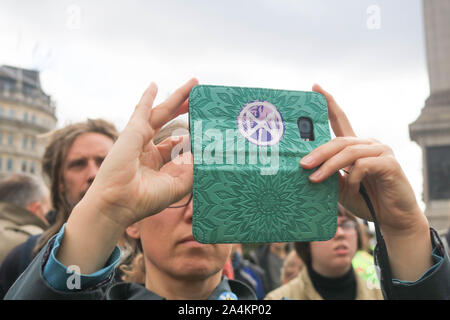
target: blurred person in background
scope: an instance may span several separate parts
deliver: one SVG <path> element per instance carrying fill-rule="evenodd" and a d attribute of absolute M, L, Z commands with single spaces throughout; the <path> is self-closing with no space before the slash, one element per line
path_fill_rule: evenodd
<path fill-rule="evenodd" d="M 328 241 L 300 242 L 295 243 L 295 250 L 304 262 L 305 266 L 295 279 L 268 294 L 265 299 L 283 299 L 281 298 L 300 300 L 373 300 L 384 299 L 380 289 L 369 289 L 363 278 L 357 274 L 352 266 L 352 260 L 356 253 L 361 247 L 360 229 L 356 218 L 347 210 L 339 204 L 338 207 L 338 227 L 335 236 Z"/>
<path fill-rule="evenodd" d="M 256 294 L 258 299 L 263 299 L 266 293 L 265 289 L 263 285 L 264 281 L 265 273 L 263 269 L 244 258 L 242 244 L 233 244 L 231 255 L 232 264 L 234 272 L 235 279 L 243 282 L 252 288 Z"/>
<path fill-rule="evenodd" d="M 43 180 L 34 175 L 20 173 L 13 174 L 0 181 L 0 265 L 6 256 L 13 248 L 27 240 L 29 236 L 42 233 L 49 225 L 45 215 L 51 210 L 50 193 Z"/>
<path fill-rule="evenodd" d="M 193 78 L 161 104 L 152 109 L 158 88 L 153 82 L 143 95 L 126 127 L 109 153 L 90 188 L 82 199 L 73 209 L 67 222 L 46 245 L 6 295 L 5 299 L 105 299 L 102 288 L 108 288 L 106 299 L 217 299 L 227 290 L 224 298 L 250 299 L 255 297 L 250 288 L 238 282 L 234 283 L 242 289 L 238 296 L 235 284 L 223 278 L 222 271 L 231 251 L 230 244 L 208 245 L 197 243 L 192 236 L 192 153 L 182 154 L 191 162 L 173 161 L 172 148 L 188 139 L 173 136 L 156 145 L 151 140 L 166 123 L 188 110 L 188 95 L 197 81 Z M 390 148 L 376 141 L 356 138 L 347 118 L 331 96 L 317 85 L 312 89 L 324 94 L 329 106 L 330 123 L 337 138 L 315 149 L 300 161 L 300 165 L 307 170 L 319 167 L 309 178 L 312 183 L 319 183 L 341 169 L 354 165 L 348 176 L 339 176 L 339 202 L 357 213 L 359 218 L 367 219 L 370 215 L 358 192 L 361 182 L 365 184 L 377 213 L 378 223 L 390 254 L 388 258 L 375 248 L 376 260 L 383 271 L 389 264 L 395 281 L 388 277 L 381 280 L 382 288 L 392 289 L 384 292 L 391 298 L 448 298 L 449 259 L 436 232 L 430 227 L 414 196 L 414 192 Z M 334 242 L 311 243 L 311 251 L 316 253 L 312 259 L 313 269 L 323 277 L 332 278 L 350 274 L 350 281 L 354 283 L 356 276 L 351 277 L 351 260 L 357 248 L 356 225 L 350 217 L 342 217 L 338 217 L 338 227 Z M 140 240 L 145 268 L 145 287 L 135 283 L 114 284 L 111 280 L 120 257 L 120 249 L 116 246 L 125 231 L 133 239 Z M 80 286 L 67 286 L 71 276 L 79 276 Z M 77 265 L 80 271 L 74 275 L 67 273 L 69 266 Z M 323 261 L 329 259 L 332 251 L 332 261 L 327 264 Z M 354 291 L 351 283 L 346 294 Z M 302 256 L 306 266 L 311 264 Z M 296 283 L 295 278 L 285 286 Z"/>
<path fill-rule="evenodd" d="M 439 232 L 442 239 L 442 241 L 444 245 L 447 250 L 448 251 L 449 251 L 450 239 L 450 226 L 447 230 Z"/>
<path fill-rule="evenodd" d="M 380 288 L 380 285 L 377 274 L 373 254 L 373 248 L 371 244 L 373 235 L 370 231 L 366 223 L 362 222 L 361 223 L 361 219 L 357 219 L 358 224 L 360 232 L 359 231 L 361 247 L 357 251 L 352 261 L 352 265 L 356 273 L 364 279 L 369 287 Z"/>
<path fill-rule="evenodd" d="M 120 299 L 256 299 L 256 295 L 247 285 L 235 280 L 230 280 L 223 276 L 223 269 L 231 253 L 232 244 L 201 244 L 194 240 L 192 233 L 192 154 L 184 153 L 191 158 L 190 164 L 177 164 L 171 160 L 173 147 L 185 138 L 172 136 L 172 132 L 164 131 L 163 125 L 176 116 L 180 108 L 187 111 L 189 92 L 198 81 L 192 79 L 172 94 L 165 102 L 150 111 L 156 92 L 156 87 L 153 83 L 144 94 L 128 124 L 111 150 L 99 172 L 103 172 L 103 178 L 98 176 L 84 197 L 75 207 L 67 222 L 34 260 L 30 266 L 9 291 L 6 297 L 41 299 L 65 298 Z M 125 231 L 128 245 L 134 240 L 136 256 L 130 255 L 131 264 L 122 269 L 127 282 L 114 283 L 111 279 L 120 260 L 120 250 L 116 244 Z M 77 265 L 81 272 L 80 287 L 74 290 L 67 286 L 67 266 Z M 112 178 L 120 188 L 130 188 L 124 193 L 116 189 L 97 185 L 107 177 Z M 93 199 L 114 206 L 105 211 L 100 208 L 84 207 L 85 203 Z M 115 214 L 117 204 L 123 209 L 114 223 L 105 225 L 103 214 Z M 137 199 L 139 206 L 130 211 L 119 204 L 124 200 L 133 204 Z M 156 134 L 169 137 L 155 146 Z M 126 173 L 140 172 L 136 178 L 129 180 Z M 120 158 L 125 162 L 117 167 L 110 167 Z M 50 248 L 53 252 L 48 259 L 42 260 Z M 80 243 L 81 239 L 90 243 L 87 247 Z M 75 251 L 65 249 L 73 243 Z M 151 126 L 146 120 L 151 115 Z M 70 240 L 74 235 L 78 240 Z M 145 194 L 154 191 L 158 194 Z M 76 261 L 70 262 L 74 257 Z"/>
<path fill-rule="evenodd" d="M 283 266 L 284 259 L 286 258 L 288 249 L 287 250 L 288 244 L 286 243 L 267 243 L 269 244 L 264 244 L 253 250 L 249 253 L 248 257 L 250 261 L 254 264 L 259 266 L 265 272 L 264 281 L 264 287 L 266 292 L 269 292 L 282 285 L 281 278 L 281 270 Z"/>
<path fill-rule="evenodd" d="M 284 261 L 283 266 L 281 272 L 281 281 L 283 285 L 286 284 L 293 279 L 296 278 L 299 273 L 302 269 L 304 265 L 303 262 L 294 249 L 292 249 L 288 254 Z"/>
<path fill-rule="evenodd" d="M 44 153 L 42 162 L 43 172 L 50 183 L 51 198 L 54 210 L 54 223 L 42 233 L 29 237 L 27 241 L 12 250 L 0 268 L 0 296 L 4 295 L 13 283 L 26 268 L 34 257 L 51 237 L 55 235 L 67 220 L 72 210 L 85 194 L 94 180 L 99 168 L 118 136 L 118 132 L 113 124 L 101 119 L 88 119 L 87 121 L 71 124 L 49 134 L 50 140 Z"/>

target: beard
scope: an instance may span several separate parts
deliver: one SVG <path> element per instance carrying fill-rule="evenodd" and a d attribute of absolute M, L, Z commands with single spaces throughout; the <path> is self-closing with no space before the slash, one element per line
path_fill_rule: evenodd
<path fill-rule="evenodd" d="M 74 208 L 81 200 L 84 196 L 86 194 L 87 190 L 85 190 L 80 193 L 73 198 L 67 196 L 67 194 L 64 195 L 64 197 L 67 207 L 67 209 L 70 213 Z"/>

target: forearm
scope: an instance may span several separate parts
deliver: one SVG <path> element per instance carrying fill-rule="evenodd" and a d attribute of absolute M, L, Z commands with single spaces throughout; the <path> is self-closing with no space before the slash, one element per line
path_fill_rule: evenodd
<path fill-rule="evenodd" d="M 415 225 L 408 231 L 404 230 L 400 231 L 386 230 L 381 229 L 386 245 L 389 257 L 389 261 L 393 278 L 400 280 L 413 282 L 418 280 L 427 270 L 431 268 L 433 264 L 432 255 L 432 242 L 431 242 L 429 225 L 424 215 L 420 212 L 420 217 Z"/>
<path fill-rule="evenodd" d="M 74 265 L 80 268 L 81 274 L 90 274 L 102 269 L 116 246 L 125 229 L 117 223 L 110 219 L 101 211 L 100 207 L 96 205 L 91 201 L 81 200 L 73 210 L 67 223 L 65 229 L 65 233 L 63 238 L 56 258 L 65 266 L 70 266 Z"/>

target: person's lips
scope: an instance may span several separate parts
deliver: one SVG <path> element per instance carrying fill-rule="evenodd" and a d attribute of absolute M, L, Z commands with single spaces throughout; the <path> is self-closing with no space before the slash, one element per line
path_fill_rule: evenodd
<path fill-rule="evenodd" d="M 340 245 L 335 246 L 333 250 L 338 255 L 347 255 L 349 252 L 349 247 L 343 244 L 338 244 Z"/>
<path fill-rule="evenodd" d="M 190 236 L 187 236 L 181 239 L 180 242 L 182 242 L 195 241 L 194 237 L 192 235 L 188 235 Z"/>
<path fill-rule="evenodd" d="M 180 240 L 179 243 L 185 245 L 192 247 L 200 247 L 204 245 L 196 241 L 192 235 L 188 235 Z"/>

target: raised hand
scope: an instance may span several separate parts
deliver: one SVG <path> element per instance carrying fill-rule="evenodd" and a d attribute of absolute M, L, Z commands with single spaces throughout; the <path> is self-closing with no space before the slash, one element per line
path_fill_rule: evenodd
<path fill-rule="evenodd" d="M 339 180 L 339 201 L 356 215 L 367 220 L 371 220 L 366 204 L 359 195 L 360 184 L 363 183 L 370 197 L 375 209 L 380 226 L 386 232 L 393 230 L 397 232 L 416 227 L 416 221 L 424 219 L 417 202 L 413 190 L 402 169 L 397 161 L 391 148 L 373 139 L 357 138 L 347 117 L 331 95 L 316 85 L 312 89 L 324 95 L 328 103 L 330 123 L 337 138 L 317 148 L 306 157 L 301 160 L 301 165 L 305 168 L 309 169 L 321 166 L 310 178 L 312 182 L 321 182 L 336 172 L 341 169 L 347 169 L 348 174 L 340 175 Z"/>
<path fill-rule="evenodd" d="M 300 165 L 306 169 L 320 168 L 309 177 L 312 182 L 318 183 L 324 180 L 341 169 L 345 169 L 349 174 L 339 175 L 339 202 L 359 217 L 367 220 L 371 220 L 370 214 L 366 205 L 359 193 L 360 184 L 364 185 L 374 207 L 380 227 L 391 255 L 391 262 L 394 271 L 404 280 L 414 279 L 418 275 L 426 271 L 431 264 L 431 245 L 428 221 L 419 207 L 412 188 L 394 154 L 391 148 L 373 139 L 365 139 L 356 137 L 348 118 L 331 95 L 316 84 L 312 89 L 324 95 L 328 103 L 330 123 L 337 138 L 317 148 L 301 160 Z M 414 262 L 414 267 L 404 268 L 405 265 L 411 266 Z M 412 247 L 416 252 L 410 254 Z"/>
<path fill-rule="evenodd" d="M 164 124 L 179 115 L 188 111 L 188 97 L 192 88 L 198 83 L 196 79 L 191 79 L 171 95 L 166 101 L 154 108 L 152 106 L 157 93 L 157 87 L 153 82 L 143 95 L 127 125 L 101 165 L 94 181 L 86 194 L 73 210 L 67 222 L 63 239 L 56 258 L 66 266 L 77 265 L 82 273 L 89 274 L 101 269 L 104 265 L 126 228 L 135 222 L 159 212 L 188 193 L 192 187 L 192 167 L 186 164 L 189 161 L 180 161 L 175 164 L 171 158 L 172 148 L 183 141 L 179 138 L 169 138 L 157 145 L 153 144 L 152 139 Z M 169 166 L 177 166 L 177 170 L 169 170 L 177 174 L 168 174 L 164 169 Z"/>
<path fill-rule="evenodd" d="M 95 201 L 97 207 L 101 207 L 104 214 L 125 227 L 146 217 L 159 212 L 188 193 L 192 187 L 192 167 L 177 161 L 177 166 L 183 166 L 178 172 L 178 176 L 173 176 L 160 169 L 167 163 L 171 161 L 171 152 L 174 146 L 181 142 L 182 137 L 173 137 L 167 139 L 156 146 L 151 140 L 162 126 L 180 114 L 188 111 L 188 98 L 190 91 L 197 83 L 197 79 L 192 79 L 177 90 L 162 104 L 152 109 L 153 102 L 156 96 L 157 89 L 155 84 L 151 84 L 142 97 L 127 125 L 104 161 L 95 179 L 86 196 L 86 201 L 90 200 Z"/>

